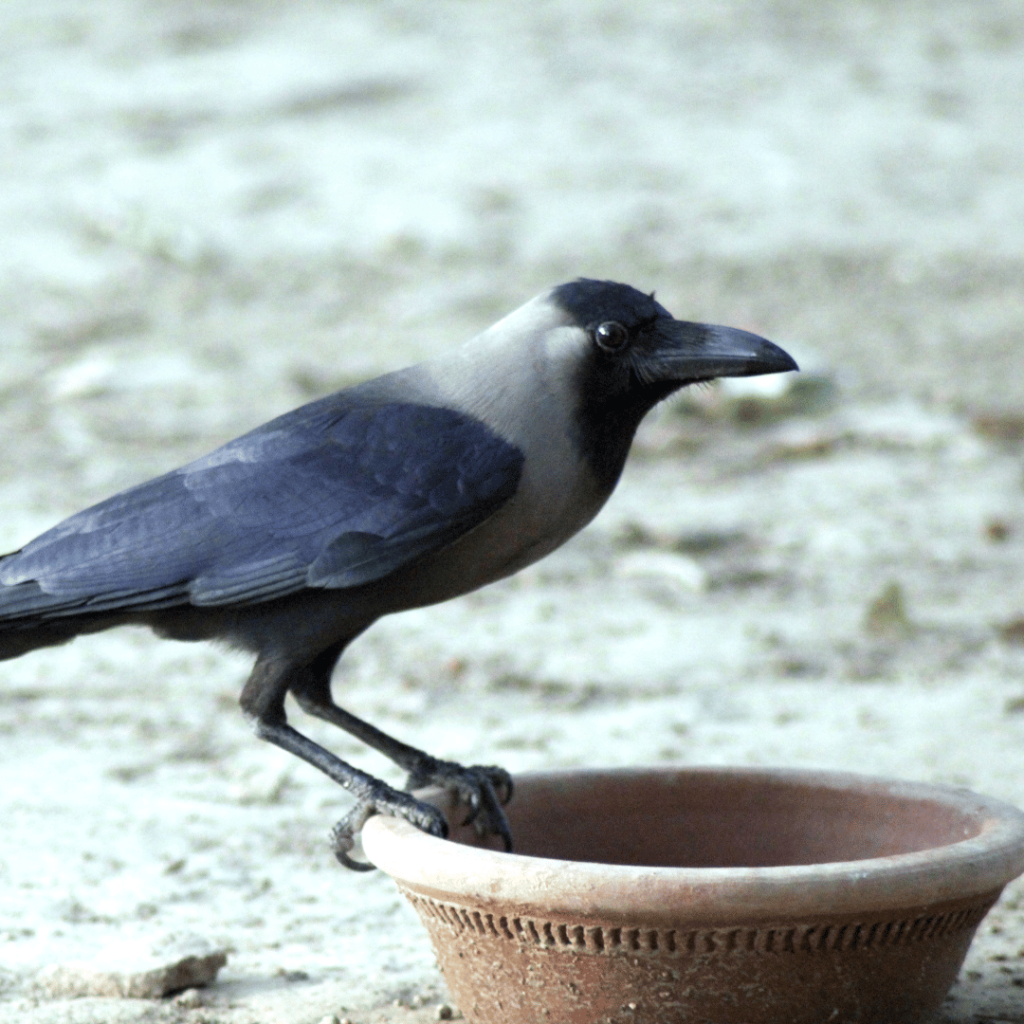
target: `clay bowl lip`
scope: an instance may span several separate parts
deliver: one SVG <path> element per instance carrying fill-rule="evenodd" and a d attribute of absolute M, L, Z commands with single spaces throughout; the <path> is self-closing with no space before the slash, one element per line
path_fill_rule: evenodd
<path fill-rule="evenodd" d="M 533 785 L 560 781 L 594 786 L 604 779 L 628 780 L 636 786 L 674 784 L 715 776 L 754 785 L 805 786 L 810 790 L 853 791 L 898 801 L 927 802 L 960 817 L 970 836 L 912 852 L 863 859 L 765 867 L 651 867 L 556 859 L 494 850 L 431 837 L 403 820 L 374 815 L 363 828 L 363 848 L 370 860 L 404 887 L 424 895 L 491 906 L 542 907 L 548 914 L 560 910 L 575 916 L 619 916 L 656 922 L 675 922 L 683 915 L 689 924 L 758 923 L 827 914 L 858 914 L 889 907 L 922 907 L 997 892 L 1024 871 L 1024 812 L 1005 802 L 955 787 L 839 772 L 794 769 L 662 766 L 646 768 L 578 769 L 531 772 L 516 776 L 516 799 L 528 799 Z M 418 794 L 450 813 L 450 800 L 438 790 Z"/>

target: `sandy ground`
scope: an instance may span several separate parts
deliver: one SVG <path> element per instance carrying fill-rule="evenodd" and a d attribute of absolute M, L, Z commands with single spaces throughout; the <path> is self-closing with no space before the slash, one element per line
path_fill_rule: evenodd
<path fill-rule="evenodd" d="M 82 505 L 175 465 L 304 400 L 460 341 L 544 287 L 586 273 L 650 288 L 677 315 L 753 328 L 786 346 L 825 381 L 816 398 L 758 415 L 715 392 L 665 408 L 645 429 L 622 485 L 601 517 L 571 545 L 519 577 L 449 605 L 384 621 L 353 647 L 336 680 L 347 707 L 434 753 L 521 770 L 542 766 L 664 763 L 817 766 L 960 784 L 1024 805 L 1024 316 L 1024 9 L 1017 0 L 803 3 L 434 2 L 7 0 L 0 8 L 0 430 L 0 549 L 13 548 Z M 239 656 L 123 631 L 4 664 L 0 690 L 0 1022 L 314 1022 L 332 1014 L 360 1023 L 433 1020 L 446 996 L 424 935 L 386 877 L 348 875 L 332 861 L 324 836 L 347 800 L 312 770 L 253 740 L 234 702 L 248 666 Z M 218 982 L 194 1003 L 47 999 L 35 979 L 45 966 L 195 935 L 232 951 Z M 942 1021 L 1024 1022 L 1024 886 L 1016 884 L 985 923 Z M 303 720 L 302 727 L 365 767 L 397 779 L 379 759 Z M 871 617 L 868 610 L 895 583 L 903 614 Z"/>

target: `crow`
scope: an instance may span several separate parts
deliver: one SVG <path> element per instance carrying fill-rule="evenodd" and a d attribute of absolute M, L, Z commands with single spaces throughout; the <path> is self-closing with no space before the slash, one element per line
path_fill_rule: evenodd
<path fill-rule="evenodd" d="M 504 769 L 442 761 L 385 734 L 339 707 L 332 698 L 331 673 L 347 646 L 383 615 L 442 602 L 517 572 L 559 547 L 593 518 L 614 490 L 641 418 L 656 404 L 682 387 L 716 378 L 794 371 L 796 362 L 778 346 L 745 330 L 676 320 L 653 296 L 621 283 L 580 278 L 542 293 L 462 346 L 434 359 L 355 385 L 284 414 L 179 469 L 133 487 L 68 518 L 0 561 L 0 660 L 123 624 L 144 624 L 161 636 L 181 640 L 218 640 L 252 653 L 257 660 L 239 699 L 258 736 L 307 761 L 349 791 L 357 802 L 331 833 L 335 855 L 348 868 L 373 867 L 350 855 L 361 827 L 373 812 L 399 816 L 437 837 L 447 835 L 444 817 L 409 791 L 429 783 L 447 788 L 467 806 L 467 818 L 513 847 L 503 805 L 512 795 L 512 779 Z M 285 702 L 289 692 L 303 710 L 337 726 L 384 754 L 408 774 L 404 792 L 352 766 L 298 732 L 287 720 Z"/>

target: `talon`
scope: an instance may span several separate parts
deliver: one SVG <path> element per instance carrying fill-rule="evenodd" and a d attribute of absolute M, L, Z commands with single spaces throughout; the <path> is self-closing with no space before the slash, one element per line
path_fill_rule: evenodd
<path fill-rule="evenodd" d="M 511 832 L 502 807 L 512 798 L 513 784 L 511 775 L 503 769 L 495 766 L 478 766 L 464 767 L 455 763 L 440 761 L 433 758 L 425 758 L 410 768 L 406 787 L 433 785 L 446 789 L 458 802 L 466 805 L 466 812 L 458 827 L 473 826 L 478 836 L 496 835 L 501 838 L 504 848 L 508 853 L 512 848 Z"/>
<path fill-rule="evenodd" d="M 368 861 L 359 861 L 349 857 L 347 853 L 335 848 L 334 854 L 337 860 L 347 869 L 360 872 L 367 872 L 376 870 L 376 866 Z"/>
<path fill-rule="evenodd" d="M 415 819 L 409 814 L 397 815 L 403 817 L 412 824 L 422 831 L 441 839 L 447 839 L 449 833 L 448 824 L 441 812 L 430 805 L 420 803 L 418 809 L 420 813 Z"/>
<path fill-rule="evenodd" d="M 503 793 L 502 800 L 503 805 L 510 802 L 514 794 L 514 784 L 511 776 L 509 776 L 502 788 Z"/>
<path fill-rule="evenodd" d="M 331 834 L 331 842 L 337 861 L 350 870 L 365 871 L 374 870 L 375 865 L 352 858 L 349 854 L 355 847 L 357 836 L 369 818 L 378 813 L 402 818 L 420 830 L 441 839 L 448 838 L 448 824 L 440 810 L 381 784 L 377 795 L 361 801 L 333 827 Z"/>
<path fill-rule="evenodd" d="M 512 798 L 514 790 L 514 785 L 512 776 L 506 770 L 496 767 L 490 767 L 483 770 L 489 774 L 489 775 L 496 794 L 502 805 L 508 804 Z"/>
<path fill-rule="evenodd" d="M 348 869 L 358 871 L 366 871 L 375 870 L 375 865 L 369 862 L 356 860 L 349 856 L 349 852 L 355 847 L 355 838 L 367 821 L 375 812 L 375 808 L 368 803 L 359 803 L 343 818 L 336 823 L 331 832 L 331 844 L 337 860 Z"/>

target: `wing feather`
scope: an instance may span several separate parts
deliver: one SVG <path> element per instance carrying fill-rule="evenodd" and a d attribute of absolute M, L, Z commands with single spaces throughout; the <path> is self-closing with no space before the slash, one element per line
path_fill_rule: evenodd
<path fill-rule="evenodd" d="M 523 463 L 521 452 L 474 418 L 444 407 L 378 400 L 362 401 L 344 392 L 285 415 L 180 469 L 126 491 L 73 516 L 0 562 L 0 618 L 59 616 L 114 609 L 149 609 L 187 603 L 206 606 L 243 605 L 275 599 L 308 587 L 345 588 L 378 580 L 449 544 L 488 518 L 514 494 Z"/>

